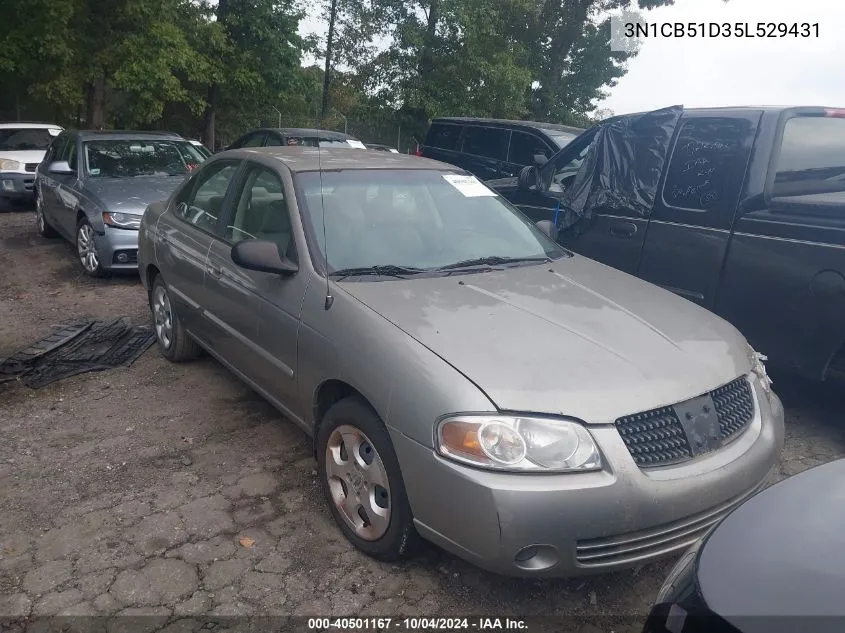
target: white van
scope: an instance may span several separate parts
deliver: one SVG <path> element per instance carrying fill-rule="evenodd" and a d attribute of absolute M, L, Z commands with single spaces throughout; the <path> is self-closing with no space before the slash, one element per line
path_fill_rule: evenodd
<path fill-rule="evenodd" d="M 12 123 L 0 123 L 0 199 L 7 202 L 32 202 L 34 195 L 34 184 L 36 168 L 43 158 L 47 149 L 64 128 L 54 124 L 16 122 Z"/>

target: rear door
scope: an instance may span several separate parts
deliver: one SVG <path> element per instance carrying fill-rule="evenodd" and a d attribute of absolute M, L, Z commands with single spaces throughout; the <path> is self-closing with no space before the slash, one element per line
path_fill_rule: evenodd
<path fill-rule="evenodd" d="M 706 111 L 685 113 L 678 126 L 673 147 L 653 209 L 637 275 L 710 309 L 714 308 L 722 268 L 729 244 L 733 219 L 762 112 L 758 110 L 733 111 Z"/>
<path fill-rule="evenodd" d="M 159 218 L 156 228 L 156 255 L 162 267 L 162 272 L 183 323 L 198 338 L 207 344 L 211 343 L 211 330 L 203 314 L 206 298 L 202 292 L 208 251 L 218 230 L 218 221 L 227 198 L 228 190 L 241 164 L 240 160 L 219 160 L 213 162 L 193 176 L 178 192 L 171 203 L 171 208 Z"/>
<path fill-rule="evenodd" d="M 500 177 L 516 177 L 524 166 L 535 165 L 534 156 L 539 155 L 548 160 L 555 154 L 556 150 L 550 147 L 548 143 L 539 136 L 528 131 L 512 130 L 506 160 L 501 164 Z"/>
<path fill-rule="evenodd" d="M 44 160 L 37 169 L 37 178 L 38 194 L 41 199 L 43 213 L 51 225 L 55 225 L 58 221 L 55 215 L 59 200 L 57 188 L 59 184 L 55 174 L 48 169 L 52 163 L 63 159 L 64 151 L 71 136 L 66 132 L 55 139 L 45 156 Z"/>
<path fill-rule="evenodd" d="M 238 193 L 225 216 L 223 235 L 211 245 L 205 284 L 209 315 L 218 331 L 218 349 L 228 361 L 274 400 L 291 407 L 295 401 L 297 334 L 302 301 L 306 288 L 306 277 L 300 274 L 287 276 L 244 269 L 236 265 L 231 259 L 231 248 L 239 241 L 250 239 L 268 240 L 277 244 L 280 254 L 295 262 L 298 254 L 288 202 L 293 199 L 292 187 L 283 181 L 275 170 L 261 164 L 249 163 L 237 187 Z M 300 416 L 303 412 L 293 410 L 294 415 Z"/>
<path fill-rule="evenodd" d="M 425 143 L 422 149 L 422 156 L 452 164 L 460 167 L 464 167 L 459 149 L 463 127 L 459 124 L 444 122 L 433 122 L 427 134 Z"/>
<path fill-rule="evenodd" d="M 768 159 L 759 172 L 768 173 L 763 187 L 766 194 L 753 198 L 738 215 L 718 297 L 717 312 L 740 328 L 752 344 L 774 364 L 817 379 L 823 378 L 831 360 L 845 349 L 845 117 L 845 110 L 789 109 L 777 119 L 771 147 L 759 147 L 754 151 Z"/>
<path fill-rule="evenodd" d="M 499 177 L 502 163 L 506 160 L 511 131 L 505 128 L 493 127 L 484 127 L 480 125 L 467 125 L 464 131 L 461 149 L 463 168 L 469 171 L 482 180 L 494 179 Z"/>

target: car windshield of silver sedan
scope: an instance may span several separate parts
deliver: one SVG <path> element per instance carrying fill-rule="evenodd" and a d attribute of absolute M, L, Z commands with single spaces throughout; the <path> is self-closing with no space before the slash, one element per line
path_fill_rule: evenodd
<path fill-rule="evenodd" d="M 189 173 L 204 161 L 204 157 L 188 141 L 156 140 L 118 140 L 105 139 L 84 142 L 84 152 L 87 175 L 96 178 L 114 178 L 144 176 L 179 176 Z"/>
<path fill-rule="evenodd" d="M 529 220 L 474 177 L 447 171 L 424 170 L 355 169 L 339 171 L 305 172 L 296 176 L 303 212 L 319 250 L 319 259 L 327 261 L 329 273 L 335 277 L 382 278 L 436 275 L 487 271 L 494 267 L 536 265 L 569 254 L 548 238 Z"/>

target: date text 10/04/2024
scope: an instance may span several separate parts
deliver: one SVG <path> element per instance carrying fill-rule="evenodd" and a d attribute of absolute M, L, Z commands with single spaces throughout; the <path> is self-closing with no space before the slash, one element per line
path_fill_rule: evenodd
<path fill-rule="evenodd" d="M 528 628 L 525 621 L 517 618 L 494 617 L 454 618 L 422 617 L 394 618 L 377 617 L 355 617 L 351 618 L 308 618 L 308 630 L 316 632 L 323 631 L 371 631 L 375 633 L 390 632 L 396 633 L 430 631 L 469 630 L 488 631 L 524 630 Z"/>
<path fill-rule="evenodd" d="M 818 38 L 820 34 L 820 23 L 788 23 L 760 22 L 756 23 L 740 22 L 731 23 L 703 22 L 667 22 L 663 23 L 625 22 L 623 26 L 623 33 L 626 38 L 751 38 Z"/>

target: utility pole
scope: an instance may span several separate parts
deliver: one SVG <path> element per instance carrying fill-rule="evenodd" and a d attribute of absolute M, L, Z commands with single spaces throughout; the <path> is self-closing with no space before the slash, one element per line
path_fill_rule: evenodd
<path fill-rule="evenodd" d="M 278 128 L 282 127 L 281 122 L 282 124 L 282 114 L 276 107 L 271 105 L 271 108 L 277 112 L 278 116 Z"/>
<path fill-rule="evenodd" d="M 324 76 L 322 102 L 321 121 L 327 116 L 329 105 L 329 92 L 330 82 L 331 62 L 333 50 L 334 35 L 337 7 L 337 0 L 331 0 L 328 29 L 326 54 Z"/>
<path fill-rule="evenodd" d="M 348 129 L 347 122 L 347 117 L 343 114 L 339 112 L 338 111 L 338 115 L 342 117 L 344 121 L 344 133 L 346 134 Z"/>

